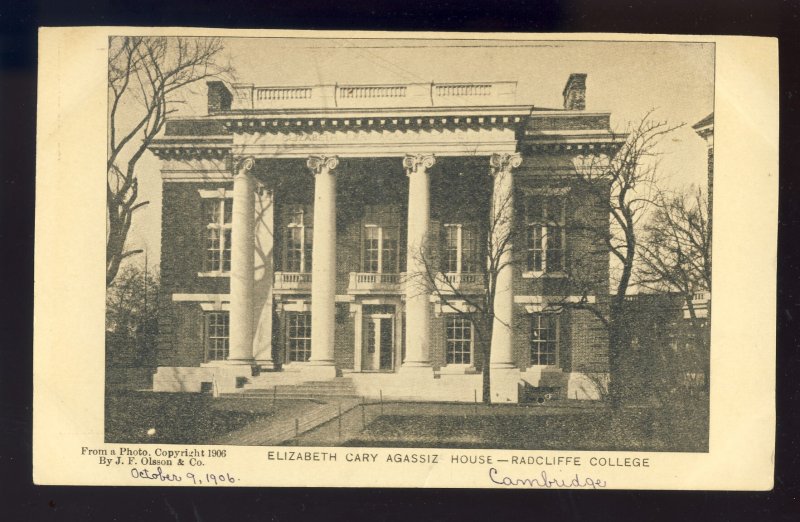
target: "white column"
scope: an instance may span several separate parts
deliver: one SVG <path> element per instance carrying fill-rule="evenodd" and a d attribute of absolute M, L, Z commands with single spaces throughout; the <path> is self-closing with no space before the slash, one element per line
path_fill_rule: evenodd
<path fill-rule="evenodd" d="M 254 235 L 255 251 L 255 274 L 254 309 L 258 317 L 255 329 L 255 337 L 253 355 L 256 363 L 263 369 L 271 369 L 275 367 L 272 355 L 273 311 L 273 293 L 274 271 L 273 258 L 274 236 L 274 212 L 273 195 L 271 191 L 264 187 L 259 188 L 255 208 L 255 231 Z"/>
<path fill-rule="evenodd" d="M 513 180 L 512 169 L 521 165 L 521 156 L 517 154 L 493 154 L 490 159 L 491 171 L 494 178 L 492 206 L 492 259 L 497 259 L 497 273 L 494 300 L 494 317 L 492 333 L 490 364 L 491 368 L 514 368 L 512 331 L 511 326 L 513 318 L 513 276 L 511 236 L 513 228 L 514 203 L 513 198 Z"/>
<path fill-rule="evenodd" d="M 429 232 L 430 210 L 429 175 L 427 170 L 435 164 L 435 157 L 431 155 L 407 155 L 403 162 L 409 181 L 408 212 L 408 224 L 407 271 L 405 288 L 406 300 L 406 355 L 402 368 L 430 367 L 429 342 L 430 299 L 429 284 L 426 275 L 424 257 L 427 253 L 426 244 Z"/>
<path fill-rule="evenodd" d="M 336 179 L 333 171 L 338 165 L 337 157 L 313 156 L 307 160 L 307 166 L 314 173 L 315 179 L 313 230 L 313 253 L 311 295 L 312 335 L 310 363 L 315 366 L 327 366 L 334 369 L 335 301 L 336 279 Z"/>
<path fill-rule="evenodd" d="M 254 159 L 249 157 L 242 160 L 235 166 L 231 240 L 230 296 L 231 294 L 229 328 L 230 328 L 228 361 L 235 364 L 251 364 L 253 357 L 253 316 L 254 254 L 254 184 L 250 172 L 254 165 Z"/>

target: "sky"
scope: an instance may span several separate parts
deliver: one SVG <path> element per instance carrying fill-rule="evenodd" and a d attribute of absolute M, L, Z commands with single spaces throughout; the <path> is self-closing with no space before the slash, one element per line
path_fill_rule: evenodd
<path fill-rule="evenodd" d="M 610 112 L 612 129 L 622 132 L 630 122 L 640 120 L 648 110 L 654 109 L 653 118 L 675 124 L 685 124 L 662 143 L 661 173 L 666 188 L 706 183 L 706 145 L 690 126 L 714 111 L 714 44 L 675 42 L 567 42 L 489 40 L 434 40 L 263 38 L 226 38 L 224 55 L 236 72 L 236 81 L 258 85 L 365 84 L 426 82 L 517 81 L 517 102 L 545 108 L 563 107 L 562 90 L 570 73 L 587 73 L 586 111 Z M 151 265 L 160 257 L 161 178 L 159 160 L 148 151 L 138 165 L 141 199 L 151 201 L 148 206 L 137 212 L 129 237 L 128 248 L 145 248 Z M 202 116 L 206 114 L 205 83 L 197 83 L 184 93 L 176 117 Z"/>

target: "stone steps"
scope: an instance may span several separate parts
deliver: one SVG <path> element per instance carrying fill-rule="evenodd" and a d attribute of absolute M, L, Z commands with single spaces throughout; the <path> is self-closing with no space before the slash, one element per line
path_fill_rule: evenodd
<path fill-rule="evenodd" d="M 272 384 L 266 379 L 259 379 L 244 386 L 241 395 L 248 397 L 262 397 L 266 398 L 273 397 L 285 399 L 289 398 L 294 399 L 323 398 L 329 397 L 350 398 L 358 396 L 352 380 L 345 378 L 337 378 L 329 381 L 308 381 L 296 384 Z"/>

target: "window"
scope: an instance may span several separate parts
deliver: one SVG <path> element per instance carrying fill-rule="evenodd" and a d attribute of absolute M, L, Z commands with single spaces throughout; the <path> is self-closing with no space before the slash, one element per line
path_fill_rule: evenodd
<path fill-rule="evenodd" d="M 460 224 L 447 224 L 445 227 L 446 243 L 445 268 L 448 273 L 477 273 L 479 264 L 478 249 L 478 238 L 477 231 L 472 227 L 465 226 Z"/>
<path fill-rule="evenodd" d="M 216 361 L 227 360 L 229 353 L 229 312 L 211 312 L 206 314 L 206 361 Z"/>
<path fill-rule="evenodd" d="M 564 199 L 557 197 L 537 197 L 529 199 L 527 213 L 528 220 L 527 235 L 527 270 L 533 272 L 545 272 L 549 273 L 560 272 L 564 270 L 565 218 Z"/>
<path fill-rule="evenodd" d="M 203 199 L 203 211 L 205 226 L 205 247 L 204 272 L 229 272 L 231 263 L 231 231 L 233 198 Z"/>
<path fill-rule="evenodd" d="M 288 362 L 304 362 L 308 361 L 311 353 L 311 315 L 308 313 L 287 313 L 287 356 Z"/>
<path fill-rule="evenodd" d="M 397 273 L 399 268 L 398 263 L 398 242 L 399 231 L 397 227 L 380 226 L 368 224 L 364 226 L 363 243 L 363 271 L 371 273 Z"/>
<path fill-rule="evenodd" d="M 531 354 L 530 365 L 545 365 L 549 366 L 556 365 L 557 361 L 559 337 L 559 315 L 551 313 L 539 313 L 531 316 L 530 346 Z"/>
<path fill-rule="evenodd" d="M 292 211 L 289 224 L 287 226 L 285 245 L 286 258 L 285 271 L 289 272 L 306 273 L 311 271 L 313 248 L 313 231 L 312 227 L 306 224 L 307 217 L 303 208 L 297 208 Z"/>
<path fill-rule="evenodd" d="M 472 347 L 473 343 L 473 326 L 471 321 L 460 317 L 451 317 L 446 319 L 446 364 L 471 364 Z"/>

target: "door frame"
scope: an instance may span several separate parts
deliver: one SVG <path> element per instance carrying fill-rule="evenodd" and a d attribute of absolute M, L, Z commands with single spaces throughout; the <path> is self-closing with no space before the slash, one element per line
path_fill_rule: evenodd
<path fill-rule="evenodd" d="M 365 372 L 374 372 L 393 373 L 395 370 L 396 360 L 397 328 L 396 313 L 373 313 L 369 314 L 364 314 L 362 320 L 362 326 L 361 345 L 359 348 L 361 351 L 361 367 L 358 371 Z M 389 350 L 391 357 L 391 363 L 389 368 L 380 368 L 380 352 L 384 349 L 381 342 L 381 334 L 376 330 L 376 335 L 379 346 L 377 346 L 377 368 L 366 368 L 367 357 L 367 344 L 369 340 L 363 333 L 367 328 L 367 323 L 371 321 L 375 321 L 379 324 L 382 319 L 390 319 L 392 332 L 390 337 L 391 341 L 391 346 Z"/>

